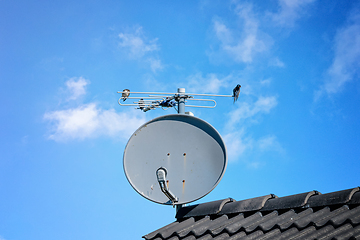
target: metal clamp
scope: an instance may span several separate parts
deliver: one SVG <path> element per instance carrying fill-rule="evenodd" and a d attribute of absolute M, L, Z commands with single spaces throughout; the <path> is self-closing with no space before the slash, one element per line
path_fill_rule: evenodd
<path fill-rule="evenodd" d="M 156 172 L 157 177 L 160 187 L 161 191 L 169 198 L 173 205 L 177 202 L 178 202 L 178 198 L 175 197 L 169 190 L 167 186 L 167 182 L 166 177 L 167 173 L 166 169 L 161 167 Z"/>

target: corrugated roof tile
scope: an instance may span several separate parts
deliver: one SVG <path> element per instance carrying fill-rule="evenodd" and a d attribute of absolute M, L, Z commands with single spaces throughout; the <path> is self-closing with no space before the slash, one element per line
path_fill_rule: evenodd
<path fill-rule="evenodd" d="M 299 231 L 297 228 L 293 227 L 294 228 L 289 228 L 289 229 L 283 232 L 282 233 L 279 237 L 273 239 L 280 240 L 289 240 L 292 236 L 296 235 Z"/>
<path fill-rule="evenodd" d="M 258 228 L 262 223 L 265 223 L 270 220 L 270 221 L 274 218 L 278 216 L 277 210 L 272 212 L 252 222 L 248 227 L 245 228 L 246 233 L 247 232 L 251 232 Z"/>
<path fill-rule="evenodd" d="M 212 240 L 213 238 L 211 234 L 207 234 L 198 239 L 199 240 Z"/>
<path fill-rule="evenodd" d="M 360 239 L 360 193 L 359 188 L 355 188 L 342 191 L 320 195 L 316 191 L 279 198 L 277 198 L 273 195 L 267 195 L 262 197 L 235 202 L 234 200 L 228 199 L 186 207 L 177 216 L 177 221 L 147 235 L 143 238 L 150 240 L 182 240 L 199 239 L 203 240 L 242 239 L 351 239 Z"/>
<path fill-rule="evenodd" d="M 236 234 L 231 236 L 229 239 L 230 240 L 236 240 L 240 239 L 244 237 L 246 237 L 246 233 L 244 232 L 240 232 Z"/>
<path fill-rule="evenodd" d="M 228 220 L 227 214 L 222 216 L 216 219 L 209 222 L 206 223 L 208 224 L 204 224 L 193 229 L 192 231 L 196 236 L 200 236 L 202 235 L 207 231 L 211 233 L 214 231 L 212 230 L 219 228 L 217 227 Z"/>
<path fill-rule="evenodd" d="M 209 216 L 205 216 L 205 217 L 193 223 L 195 224 L 188 226 L 176 232 L 177 235 L 182 238 L 186 236 L 195 229 L 199 226 L 203 225 L 207 225 L 211 221 Z"/>
<path fill-rule="evenodd" d="M 343 236 L 347 233 L 353 228 L 350 224 L 346 224 L 336 229 L 334 229 L 331 231 L 329 231 L 325 234 L 319 237 L 319 240 L 332 239 L 336 237 Z"/>
<path fill-rule="evenodd" d="M 267 239 L 265 240 L 274 239 L 278 239 L 281 234 L 281 231 L 279 229 L 275 229 L 273 230 L 269 232 L 268 232 L 261 237 L 260 237 L 256 240 L 263 240 Z"/>
<path fill-rule="evenodd" d="M 300 231 L 297 233 L 289 237 L 289 240 L 308 239 L 312 239 L 308 237 L 310 236 L 310 235 L 316 232 L 316 228 L 313 226 L 309 226 L 311 227 L 306 228 L 301 231 Z"/>
<path fill-rule="evenodd" d="M 257 231 L 256 231 L 242 238 L 239 239 L 246 240 L 251 240 L 260 238 L 264 235 L 263 231 L 259 230 Z"/>
<path fill-rule="evenodd" d="M 222 234 L 221 234 L 218 236 L 213 239 L 215 240 L 225 240 L 229 239 L 229 234 L 228 233 L 224 233 Z"/>
<path fill-rule="evenodd" d="M 290 210 L 282 214 L 272 218 L 265 222 L 260 224 L 259 227 L 265 231 L 267 231 L 274 227 L 276 225 L 280 227 L 281 229 L 281 225 L 283 225 L 286 220 L 287 223 L 289 219 L 297 218 L 296 217 L 297 215 L 294 210 Z"/>
<path fill-rule="evenodd" d="M 294 225 L 298 227 L 299 229 L 303 229 L 304 228 L 318 219 L 323 217 L 330 213 L 330 208 L 328 207 L 326 207 L 318 211 L 313 213 L 314 214 L 309 214 L 300 218 L 294 222 Z"/>
<path fill-rule="evenodd" d="M 226 229 L 227 231 L 228 229 L 229 233 L 234 233 L 238 231 L 242 228 L 243 229 L 245 230 L 247 227 L 251 226 L 251 224 L 255 221 L 257 221 L 262 218 L 262 214 L 260 212 L 256 212 L 256 213 L 252 215 L 237 222 L 233 222 L 232 224 L 227 226 Z"/>
<path fill-rule="evenodd" d="M 358 224 L 360 219 L 360 206 L 355 208 L 350 211 L 350 210 L 344 212 L 332 218 L 331 221 L 335 226 L 338 226 L 342 224 L 347 220 L 349 220 L 354 224 Z"/>
<path fill-rule="evenodd" d="M 332 224 L 333 222 L 333 218 L 339 215 L 348 211 L 349 209 L 347 205 L 345 205 L 329 213 L 318 218 L 313 221 L 317 227 L 319 227 L 324 226 L 327 222 L 331 221 Z"/>
<path fill-rule="evenodd" d="M 315 231 L 312 227 L 312 231 L 305 235 L 301 238 L 299 239 L 318 239 L 324 237 L 326 238 L 324 239 L 332 239 L 325 237 L 330 233 L 334 231 L 334 227 L 332 225 L 328 225 L 318 229 L 315 228 Z"/>

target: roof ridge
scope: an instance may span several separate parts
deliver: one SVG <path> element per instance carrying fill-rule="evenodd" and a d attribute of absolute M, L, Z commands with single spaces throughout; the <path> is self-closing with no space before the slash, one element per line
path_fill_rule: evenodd
<path fill-rule="evenodd" d="M 315 190 L 308 192 L 292 195 L 281 197 L 271 194 L 260 197 L 253 198 L 237 201 L 231 198 L 199 204 L 191 206 L 187 206 L 182 208 L 177 212 L 176 217 L 178 219 L 188 218 L 197 216 L 216 215 L 230 214 L 243 212 L 260 211 L 264 212 L 265 211 L 281 210 L 297 208 L 301 208 L 318 207 L 339 204 L 344 204 L 351 202 L 353 196 L 360 191 L 359 187 L 355 188 L 323 194 Z"/>
<path fill-rule="evenodd" d="M 196 239 L 203 238 L 210 239 L 227 236 L 241 237 L 239 236 L 266 237 L 272 236 L 275 238 L 280 237 L 284 239 L 307 237 L 312 238 L 316 237 L 339 236 L 360 236 L 360 187 L 330 193 L 322 194 L 315 190 L 313 191 L 281 197 L 271 194 L 260 197 L 236 201 L 231 198 L 184 207 L 179 210 L 176 216 L 176 221 L 158 230 L 144 236 L 145 239 L 176 239 L 191 238 Z M 348 230 L 344 227 L 348 224 Z"/>

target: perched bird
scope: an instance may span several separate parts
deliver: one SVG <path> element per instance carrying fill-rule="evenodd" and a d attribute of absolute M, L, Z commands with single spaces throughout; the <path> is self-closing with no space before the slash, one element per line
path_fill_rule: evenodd
<path fill-rule="evenodd" d="M 124 89 L 122 92 L 122 96 L 124 102 L 127 98 L 128 98 L 130 94 L 130 90 L 129 89 Z"/>
<path fill-rule="evenodd" d="M 233 90 L 233 96 L 232 97 L 234 98 L 234 102 L 237 101 L 239 96 L 240 92 L 241 85 L 239 83 Z"/>

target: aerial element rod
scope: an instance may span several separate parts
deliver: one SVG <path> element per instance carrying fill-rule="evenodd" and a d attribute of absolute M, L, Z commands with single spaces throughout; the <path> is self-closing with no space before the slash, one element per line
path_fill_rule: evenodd
<path fill-rule="evenodd" d="M 146 92 L 132 92 L 128 89 L 123 89 L 125 90 L 117 92 L 122 94 L 118 101 L 119 105 L 124 106 L 137 106 L 136 109 L 140 109 L 144 112 L 158 108 L 162 108 L 163 110 L 167 110 L 168 108 L 172 108 L 176 109 L 179 114 L 185 114 L 185 106 L 190 107 L 211 108 L 215 108 L 216 104 L 216 101 L 212 99 L 195 99 L 194 96 L 223 97 L 232 97 L 235 103 L 238 99 L 240 92 L 241 85 L 239 83 L 233 90 L 233 95 L 202 94 L 196 93 L 185 93 L 185 88 L 178 88 L 178 92 L 174 93 Z M 215 103 L 212 105 L 188 105 L 186 104 L 188 100 L 207 102 L 207 103 L 211 102 Z M 133 99 L 137 99 L 138 101 L 128 102 Z M 140 94 L 144 94 L 148 96 L 138 96 Z M 126 103 L 124 102 L 129 99 Z"/>

